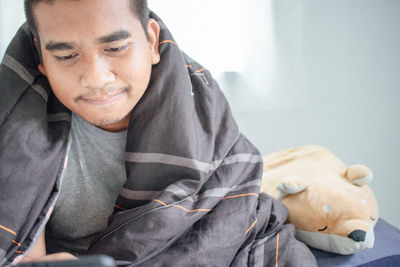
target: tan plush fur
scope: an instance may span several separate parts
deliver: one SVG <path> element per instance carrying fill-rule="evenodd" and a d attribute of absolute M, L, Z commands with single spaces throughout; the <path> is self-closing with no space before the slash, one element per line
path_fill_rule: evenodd
<path fill-rule="evenodd" d="M 378 217 L 378 205 L 373 193 L 367 184 L 372 178 L 372 173 L 366 166 L 360 165 L 348 167 L 327 149 L 317 146 L 305 146 L 275 153 L 264 157 L 264 171 L 261 191 L 275 197 L 279 195 L 276 185 L 280 184 L 286 188 L 297 188 L 301 192 L 285 195 L 281 200 L 289 208 L 289 222 L 293 223 L 297 230 L 338 235 L 346 238 L 353 230 L 361 230 L 368 232 L 374 225 Z"/>

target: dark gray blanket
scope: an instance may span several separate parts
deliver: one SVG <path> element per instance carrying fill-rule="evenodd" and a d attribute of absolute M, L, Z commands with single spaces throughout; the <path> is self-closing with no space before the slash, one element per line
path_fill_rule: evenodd
<path fill-rule="evenodd" d="M 293 225 L 284 225 L 288 210 L 278 201 L 259 193 L 262 170 L 262 159 L 258 151 L 240 132 L 233 118 L 227 102 L 209 72 L 182 52 L 161 20 L 153 14 L 151 15 L 161 24 L 160 43 L 161 62 L 153 67 L 150 85 L 145 94 L 133 111 L 128 131 L 126 150 L 126 169 L 128 179 L 118 198 L 114 214 L 110 218 L 108 227 L 91 247 L 89 253 L 110 255 L 116 259 L 119 265 L 134 266 L 230 266 L 312 266 L 316 264 L 314 258 L 305 245 L 295 240 Z M 69 145 L 70 113 L 53 95 L 47 80 L 37 70 L 38 58 L 32 43 L 32 35 L 26 25 L 21 28 L 8 48 L 0 69 L 0 265 L 5 265 L 18 260 L 29 251 L 45 226 L 57 199 L 67 160 Z"/>

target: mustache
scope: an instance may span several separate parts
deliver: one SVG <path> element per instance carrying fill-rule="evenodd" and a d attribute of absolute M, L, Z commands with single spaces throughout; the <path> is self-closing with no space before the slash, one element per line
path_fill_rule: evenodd
<path fill-rule="evenodd" d="M 100 96 L 109 95 L 115 95 L 124 92 L 130 92 L 131 88 L 128 86 L 124 86 L 126 87 L 118 88 L 110 88 L 104 89 L 94 90 L 86 94 L 81 95 L 77 97 L 74 98 L 75 102 L 77 102 L 83 99 L 91 99 L 96 98 Z"/>

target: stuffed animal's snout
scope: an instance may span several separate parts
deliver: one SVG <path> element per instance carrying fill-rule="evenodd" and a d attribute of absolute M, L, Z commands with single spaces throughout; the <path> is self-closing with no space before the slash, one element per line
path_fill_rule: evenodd
<path fill-rule="evenodd" d="M 348 236 L 348 237 L 357 242 L 363 242 L 365 239 L 367 233 L 365 231 L 361 230 L 355 230 L 351 232 Z"/>

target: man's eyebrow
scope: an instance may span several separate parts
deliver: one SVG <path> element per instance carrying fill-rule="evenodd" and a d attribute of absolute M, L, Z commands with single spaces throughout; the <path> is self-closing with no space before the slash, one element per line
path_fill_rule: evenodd
<path fill-rule="evenodd" d="M 46 50 L 50 51 L 63 50 L 68 50 L 76 48 L 78 46 L 74 43 L 62 42 L 58 42 L 50 41 L 45 45 Z"/>
<path fill-rule="evenodd" d="M 130 37 L 131 37 L 131 35 L 128 31 L 124 30 L 120 30 L 105 36 L 98 38 L 98 42 L 101 43 L 107 43 L 116 41 L 126 39 Z"/>

